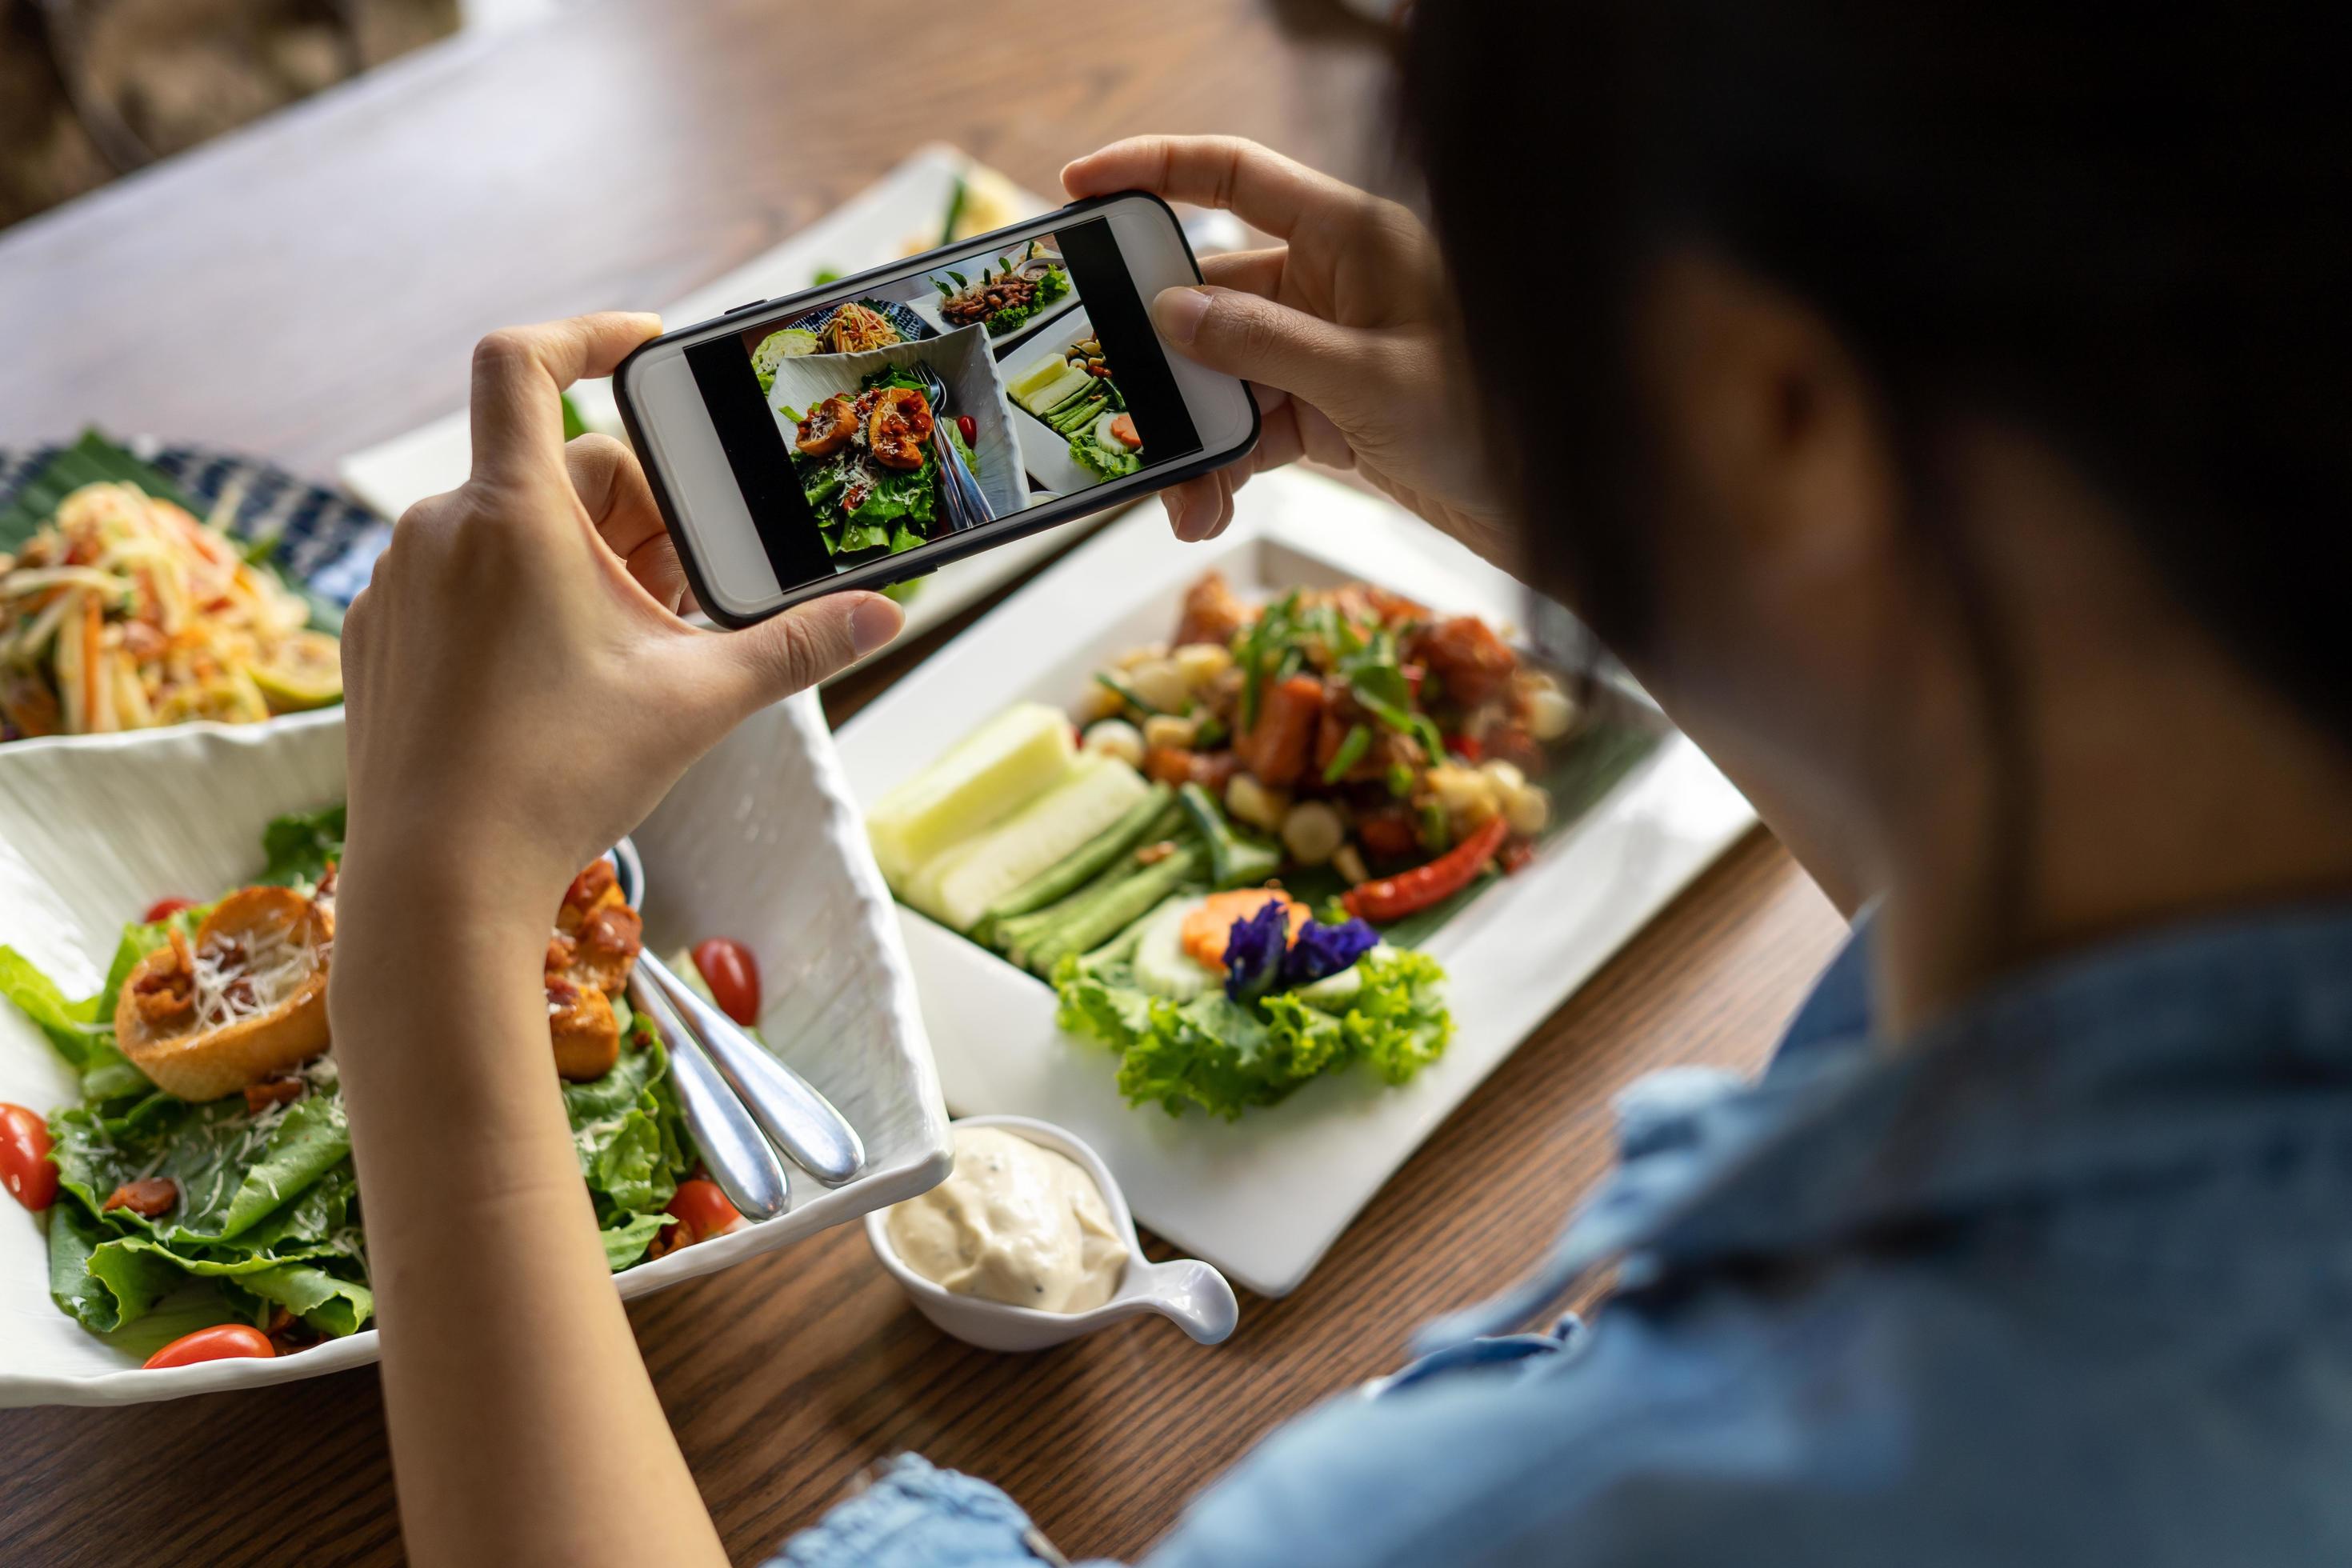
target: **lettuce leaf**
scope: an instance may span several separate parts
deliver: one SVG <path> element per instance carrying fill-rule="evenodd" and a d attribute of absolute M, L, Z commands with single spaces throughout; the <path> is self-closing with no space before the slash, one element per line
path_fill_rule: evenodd
<path fill-rule="evenodd" d="M 655 1236 L 671 1218 L 666 1213 L 656 1212 L 629 1215 L 600 1230 L 609 1268 L 616 1274 L 640 1261 Z"/>
<path fill-rule="evenodd" d="M 51 1296 L 60 1309 L 86 1328 L 97 1332 L 111 1332 L 144 1315 L 153 1304 L 180 1282 L 179 1271 L 167 1260 L 142 1253 L 109 1258 L 107 1268 L 92 1267 L 103 1244 L 113 1237 L 112 1227 L 75 1202 L 54 1203 L 47 1221 Z"/>
<path fill-rule="evenodd" d="M 264 831 L 263 847 L 268 864 L 258 881 L 263 884 L 279 886 L 315 885 L 323 879 L 327 864 L 341 858 L 346 821 L 346 808 L 339 804 L 314 813 L 284 815 L 271 821 Z"/>
<path fill-rule="evenodd" d="M 1273 1105 L 1319 1074 L 1364 1063 L 1391 1085 L 1404 1083 L 1444 1049 L 1454 1027 L 1442 996 L 1443 971 L 1427 954 L 1406 952 L 1369 956 L 1361 962 L 1361 984 L 1339 1014 L 1323 1012 L 1288 991 L 1240 1002 L 1217 990 L 1181 1004 L 1136 987 L 1130 965 L 1114 948 L 1086 959 L 1066 958 L 1054 973 L 1061 1027 L 1109 1047 L 1119 1055 L 1118 1085 L 1129 1104 L 1157 1103 L 1172 1116 L 1192 1106 L 1231 1121 L 1253 1106 Z"/>
<path fill-rule="evenodd" d="M 562 1091 L 583 1177 L 592 1194 L 610 1264 L 616 1271 L 638 1260 L 662 1223 L 661 1213 L 692 1161 L 680 1110 L 668 1079 L 666 1048 L 648 1019 L 633 1015 L 627 1024 L 628 1042 L 614 1069 L 599 1080 L 564 1085 Z"/>
<path fill-rule="evenodd" d="M 90 1026 L 97 1016 L 97 998 L 68 1003 L 54 982 L 12 947 L 0 946 L 0 993 L 42 1031 L 67 1063 L 79 1070 L 84 1068 L 104 1032 Z"/>
<path fill-rule="evenodd" d="M 1292 994 L 1277 993 L 1264 1004 L 1275 1034 L 1297 1038 L 1287 1048 L 1304 1054 L 1307 1040 L 1328 1037 L 1336 1024 L 1339 1044 L 1347 1059 L 1365 1061 L 1391 1085 L 1402 1085 L 1443 1053 L 1453 1036 L 1454 1023 L 1443 999 L 1444 971 L 1428 953 L 1398 950 L 1366 958 L 1361 964 L 1361 983 L 1336 1020 Z"/>

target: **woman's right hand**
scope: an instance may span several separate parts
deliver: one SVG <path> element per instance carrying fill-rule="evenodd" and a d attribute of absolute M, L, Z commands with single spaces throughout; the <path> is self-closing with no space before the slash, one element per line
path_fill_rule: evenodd
<path fill-rule="evenodd" d="M 1262 439 L 1250 458 L 1162 492 L 1176 534 L 1188 541 L 1213 538 L 1233 518 L 1233 493 L 1252 473 L 1304 458 L 1360 472 L 1387 494 L 1488 557 L 1509 565 L 1510 527 L 1466 398 L 1450 374 L 1445 272 L 1431 234 L 1408 209 L 1308 168 L 1249 141 L 1224 137 L 1143 137 L 1119 142 L 1067 165 L 1062 180 L 1073 198 L 1140 188 L 1171 201 L 1226 209 L 1284 243 L 1270 248 L 1202 258 L 1203 286 L 1166 289 L 1151 303 L 1156 326 L 1173 347 L 1209 367 L 1253 383 L 1263 414 Z"/>

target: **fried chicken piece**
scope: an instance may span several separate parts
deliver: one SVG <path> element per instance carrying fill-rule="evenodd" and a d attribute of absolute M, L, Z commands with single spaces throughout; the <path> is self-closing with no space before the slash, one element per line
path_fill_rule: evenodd
<path fill-rule="evenodd" d="M 1235 633 L 1254 620 L 1254 612 L 1234 595 L 1222 571 L 1213 569 L 1195 581 L 1186 593 L 1173 647 L 1202 643 L 1227 644 Z"/>

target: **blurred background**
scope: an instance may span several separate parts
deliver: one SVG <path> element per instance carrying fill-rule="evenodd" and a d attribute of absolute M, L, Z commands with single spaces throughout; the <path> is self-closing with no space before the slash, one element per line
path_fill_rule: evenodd
<path fill-rule="evenodd" d="M 556 0 L 0 0 L 0 226 L 5 226 L 464 28 L 513 25 L 553 5 Z"/>
<path fill-rule="evenodd" d="M 0 0 L 0 229 L 358 76 L 420 47 L 459 34 L 491 35 L 543 21 L 583 0 Z M 1378 16 L 1387 9 L 1381 0 L 1332 1 L 1335 7 Z"/>

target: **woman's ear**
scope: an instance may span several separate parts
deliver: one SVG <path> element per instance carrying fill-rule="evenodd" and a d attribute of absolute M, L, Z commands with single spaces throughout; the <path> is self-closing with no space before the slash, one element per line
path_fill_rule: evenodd
<path fill-rule="evenodd" d="M 1680 518 L 1723 567 L 1738 570 L 1744 593 L 1772 598 L 1822 591 L 1856 570 L 1883 568 L 1899 522 L 1899 472 L 1877 398 L 1862 367 L 1828 322 L 1772 285 L 1699 250 L 1682 249 L 1670 254 L 1654 272 L 1639 323 L 1638 364 L 1670 491 L 1691 515 Z"/>

